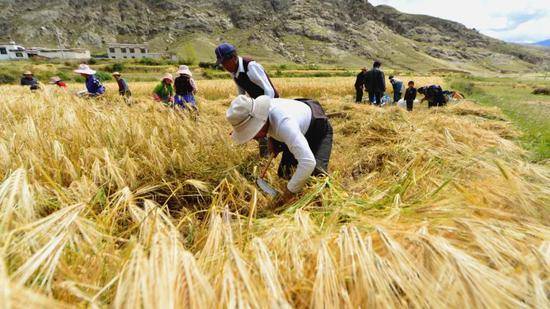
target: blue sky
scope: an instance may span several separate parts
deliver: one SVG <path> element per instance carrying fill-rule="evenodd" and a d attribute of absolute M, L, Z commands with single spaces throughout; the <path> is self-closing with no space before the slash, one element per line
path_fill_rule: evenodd
<path fill-rule="evenodd" d="M 525 0 L 521 1 L 505 0 L 369 0 L 373 5 L 386 4 L 394 7 L 404 12 L 418 14 L 425 14 L 456 21 L 464 24 L 468 27 L 477 29 L 484 34 L 503 40 L 512 42 L 529 43 L 550 39 L 550 0 Z"/>

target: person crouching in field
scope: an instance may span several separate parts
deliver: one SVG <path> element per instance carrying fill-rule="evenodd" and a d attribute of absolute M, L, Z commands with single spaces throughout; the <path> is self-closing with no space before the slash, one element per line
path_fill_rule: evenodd
<path fill-rule="evenodd" d="M 404 98 L 406 102 L 407 110 L 409 111 L 413 111 L 414 100 L 416 99 L 417 93 L 417 89 L 413 86 L 415 86 L 414 81 L 409 81 L 408 86 L 408 87 L 405 92 L 405 96 Z"/>
<path fill-rule="evenodd" d="M 185 65 L 181 65 L 178 71 L 179 76 L 175 80 L 174 84 L 175 88 L 175 106 L 178 106 L 184 109 L 187 109 L 189 104 L 191 110 L 195 112 L 199 112 L 198 111 L 194 95 L 197 90 L 195 82 L 192 77 L 192 73 L 189 68 L 189 67 Z"/>
<path fill-rule="evenodd" d="M 131 97 L 131 92 L 127 83 L 125 79 L 123 77 L 122 79 L 121 73 L 117 72 L 114 72 L 112 75 L 115 79 L 117 83 L 118 87 L 119 95 L 125 97 Z"/>
<path fill-rule="evenodd" d="M 165 74 L 160 83 L 154 88 L 153 92 L 153 96 L 156 101 L 161 102 L 166 106 L 173 106 L 174 98 L 174 90 L 173 85 L 174 79 L 170 73 Z"/>
<path fill-rule="evenodd" d="M 23 86 L 29 86 L 31 90 L 38 90 L 40 87 L 40 83 L 36 77 L 34 77 L 33 73 L 30 71 L 25 71 L 20 81 L 20 85 Z"/>
<path fill-rule="evenodd" d="M 402 96 L 403 82 L 397 79 L 396 79 L 393 75 L 389 77 L 390 83 L 392 84 L 393 90 L 393 103 L 396 104 L 398 103 Z"/>
<path fill-rule="evenodd" d="M 430 85 L 432 86 L 428 86 L 420 87 L 417 92 L 425 96 L 424 97 L 421 101 L 420 103 L 423 103 L 424 101 L 428 101 L 428 106 L 429 108 L 436 107 L 440 107 L 446 105 L 446 100 L 442 90 L 441 86 L 437 85 Z"/>
<path fill-rule="evenodd" d="M 86 90 L 78 92 L 78 96 L 83 97 L 99 97 L 105 93 L 105 87 L 101 83 L 99 79 L 95 75 L 96 71 L 92 70 L 89 66 L 85 64 L 81 64 L 78 69 L 74 70 L 74 72 L 79 74 L 86 79 L 85 80 Z"/>
<path fill-rule="evenodd" d="M 64 82 L 63 82 L 61 78 L 57 76 L 55 76 L 51 78 L 49 83 L 53 85 L 56 85 L 58 89 L 66 90 L 67 86 L 68 85 Z"/>
<path fill-rule="evenodd" d="M 117 72 L 115 72 L 112 74 L 116 81 L 118 86 L 119 95 L 124 98 L 125 103 L 128 105 L 132 104 L 131 103 L 131 92 L 127 83 L 125 79 L 122 78 L 121 73 Z"/>
<path fill-rule="evenodd" d="M 238 89 L 238 94 L 242 95 L 246 94 L 252 98 L 255 99 L 263 95 L 273 98 L 279 98 L 279 94 L 266 72 L 261 64 L 250 58 L 238 56 L 236 48 L 232 45 L 224 42 L 215 49 L 215 53 L 217 60 L 217 64 L 222 65 L 225 70 L 230 73 Z M 260 156 L 263 157 L 268 157 L 267 139 L 258 139 Z"/>
<path fill-rule="evenodd" d="M 261 96 L 255 99 L 240 94 L 231 104 L 226 113 L 226 118 L 233 128 L 232 139 L 237 144 L 243 144 L 253 139 L 260 139 L 269 137 L 268 148 L 270 153 L 275 156 L 282 152 L 282 158 L 278 170 L 278 175 L 283 178 L 290 179 L 282 196 L 279 200 L 277 206 L 291 201 L 302 189 L 311 175 L 317 176 L 327 173 L 329 161 L 331 155 L 333 139 L 333 130 L 327 116 L 319 103 L 313 100 L 307 99 L 294 100 Z M 293 175 L 289 177 L 293 170 Z"/>

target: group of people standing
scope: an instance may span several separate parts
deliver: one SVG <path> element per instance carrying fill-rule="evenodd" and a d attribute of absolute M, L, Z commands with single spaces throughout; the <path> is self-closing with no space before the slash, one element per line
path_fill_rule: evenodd
<path fill-rule="evenodd" d="M 356 96 L 356 103 L 362 103 L 364 92 L 368 92 L 369 102 L 376 106 L 383 106 L 386 89 L 385 73 L 381 70 L 382 62 L 375 61 L 371 70 L 368 70 L 365 66 L 357 76 L 355 84 Z M 404 97 L 408 111 L 412 111 L 418 93 L 424 95 L 424 97 L 421 102 L 428 101 L 428 108 L 435 107 L 444 106 L 447 102 L 446 96 L 462 96 L 454 92 L 448 92 L 448 94 L 438 85 L 433 85 L 417 88 L 416 90 L 414 81 L 409 81 L 405 90 Z M 393 104 L 397 103 L 403 98 L 404 83 L 393 76 L 388 77 L 393 89 Z"/>
<path fill-rule="evenodd" d="M 378 106 L 382 104 L 382 99 L 386 90 L 385 76 L 383 71 L 381 69 L 381 62 L 375 61 L 371 70 L 368 70 L 365 66 L 362 70 L 357 76 L 355 84 L 356 94 L 356 103 L 363 103 L 363 96 L 365 91 L 368 93 L 369 101 L 373 104 Z"/>

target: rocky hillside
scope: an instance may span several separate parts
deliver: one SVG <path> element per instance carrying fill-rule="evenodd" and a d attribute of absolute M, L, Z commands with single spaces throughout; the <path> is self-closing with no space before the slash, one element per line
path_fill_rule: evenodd
<path fill-rule="evenodd" d="M 309 63 L 330 63 L 346 65 L 358 65 L 369 62 L 375 58 L 380 59 L 389 66 L 413 70 L 450 69 L 461 70 L 504 70 L 517 71 L 534 69 L 549 56 L 548 52 L 505 43 L 485 36 L 460 24 L 432 17 L 405 14 L 386 6 L 375 7 L 365 0 L 204 0 L 199 2 L 187 0 L 64 0 L 57 1 L 38 0 L 0 0 L 0 41 L 12 39 L 27 45 L 56 45 L 55 32 L 59 33 L 64 45 L 87 47 L 97 52 L 104 51 L 107 42 L 149 42 L 154 49 L 176 51 L 180 56 L 200 60 L 213 60 L 213 46 L 222 41 L 233 41 L 242 52 L 251 54 L 266 61 Z"/>

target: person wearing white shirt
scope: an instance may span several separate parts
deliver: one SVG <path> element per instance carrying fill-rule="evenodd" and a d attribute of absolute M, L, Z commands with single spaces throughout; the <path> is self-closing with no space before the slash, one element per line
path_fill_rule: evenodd
<path fill-rule="evenodd" d="M 294 100 L 261 96 L 255 99 L 240 94 L 232 103 L 226 114 L 227 119 L 233 128 L 232 139 L 237 144 L 243 144 L 253 139 L 269 137 L 270 143 L 270 150 L 276 155 L 281 152 L 283 153 L 278 172 L 279 176 L 290 179 L 282 198 L 282 202 L 286 202 L 302 190 L 309 177 L 327 173 L 329 161 L 332 149 L 333 131 L 329 121 L 319 103 L 313 100 L 305 99 Z M 294 172 L 290 178 L 291 171 Z"/>
<path fill-rule="evenodd" d="M 254 99 L 264 95 L 273 98 L 279 98 L 279 94 L 266 72 L 261 64 L 249 58 L 238 56 L 236 48 L 232 45 L 227 43 L 222 43 L 215 50 L 217 60 L 217 64 L 222 65 L 226 71 L 230 73 L 237 86 L 239 95 L 247 95 Z M 263 158 L 268 156 L 267 139 L 259 139 L 260 149 L 260 154 Z"/>
<path fill-rule="evenodd" d="M 279 95 L 273 84 L 261 64 L 249 58 L 245 58 L 238 56 L 236 48 L 232 45 L 227 43 L 223 43 L 216 48 L 215 52 L 217 59 L 217 63 L 223 66 L 231 75 L 238 88 L 238 94 L 246 94 L 255 99 L 260 96 L 265 95 L 271 98 L 278 98 Z"/>

